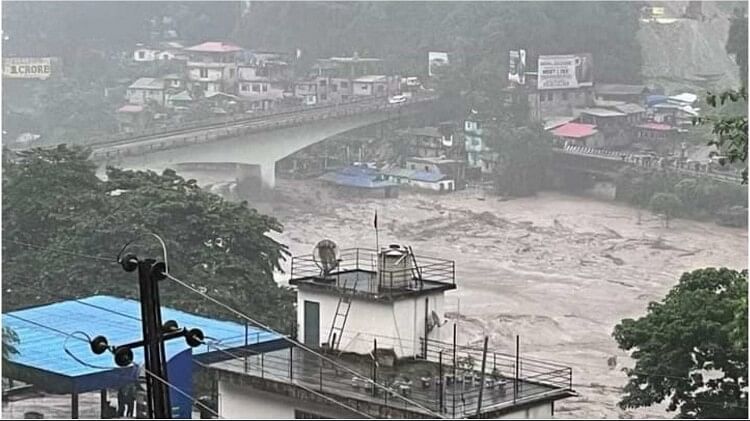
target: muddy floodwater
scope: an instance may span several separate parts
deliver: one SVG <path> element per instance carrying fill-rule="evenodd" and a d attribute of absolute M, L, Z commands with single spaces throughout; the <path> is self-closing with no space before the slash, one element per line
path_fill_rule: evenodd
<path fill-rule="evenodd" d="M 616 203 L 547 192 L 531 198 L 505 200 L 473 189 L 445 195 L 422 194 L 402 191 L 399 198 L 351 198 L 315 181 L 279 180 L 272 209 L 260 209 L 274 214 L 284 225 L 284 233 L 275 237 L 296 254 L 309 254 L 318 240 L 329 237 L 343 247 L 375 247 L 373 216 L 377 209 L 381 244 L 397 243 L 410 245 L 420 254 L 455 260 L 458 289 L 446 296 L 447 318 L 459 320 L 459 342 L 479 345 L 484 335 L 488 335 L 492 349 L 513 353 L 515 334 L 521 337 L 521 355 L 561 362 L 573 367 L 574 388 L 581 396 L 556 403 L 556 417 L 674 417 L 661 406 L 633 411 L 622 411 L 616 404 L 627 377 L 619 370 L 633 364 L 617 347 L 611 335 L 614 325 L 624 318 L 642 316 L 649 301 L 661 299 L 683 272 L 707 266 L 747 267 L 747 231 L 681 219 L 671 221 L 668 229 L 656 215 Z M 606 361 L 616 355 L 618 366 L 611 370 Z M 277 280 L 286 284 L 289 275 L 279 273 Z"/>

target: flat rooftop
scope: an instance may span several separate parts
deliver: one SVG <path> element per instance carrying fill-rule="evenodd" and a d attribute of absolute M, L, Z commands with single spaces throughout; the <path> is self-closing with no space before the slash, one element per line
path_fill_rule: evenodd
<path fill-rule="evenodd" d="M 290 284 L 300 287 L 309 287 L 338 294 L 342 290 L 352 293 L 354 297 L 376 300 L 391 300 L 403 297 L 455 289 L 455 265 L 453 261 L 431 257 L 415 255 L 404 260 L 400 266 L 384 266 L 379 263 L 379 255 L 375 250 L 360 248 L 342 249 L 336 267 L 325 274 L 313 255 L 293 256 L 291 264 L 291 275 Z"/>
<path fill-rule="evenodd" d="M 436 343 L 428 346 L 427 356 L 402 358 L 390 367 L 380 360 L 373 378 L 373 360 L 371 355 L 343 354 L 327 354 L 331 360 L 356 372 L 357 376 L 311 353 L 297 347 L 257 354 L 211 364 L 209 368 L 222 380 L 291 396 L 299 396 L 298 389 L 313 390 L 346 402 L 357 401 L 357 408 L 381 412 L 383 407 L 405 410 L 405 415 L 412 417 L 432 417 L 436 414 L 460 418 L 474 416 L 477 410 L 482 377 L 480 373 L 482 350 L 466 347 L 457 347 L 457 363 L 454 375 L 452 344 Z M 572 388 L 572 372 L 569 367 L 530 359 L 520 359 L 517 382 L 515 356 L 488 351 L 481 405 L 482 417 L 494 417 L 522 405 L 560 399 L 576 395 Z M 366 379 L 370 379 L 389 388 L 392 392 L 372 386 Z M 473 359 L 473 367 L 467 368 L 465 361 Z"/>

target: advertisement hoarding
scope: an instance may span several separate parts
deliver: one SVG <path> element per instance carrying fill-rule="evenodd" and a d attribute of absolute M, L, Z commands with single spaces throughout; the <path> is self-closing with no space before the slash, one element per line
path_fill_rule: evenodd
<path fill-rule="evenodd" d="M 50 77 L 52 68 L 51 64 L 52 60 L 48 57 L 44 58 L 40 57 L 26 58 L 10 57 L 8 58 L 3 58 L 3 78 L 30 79 L 46 79 Z"/>
<path fill-rule="evenodd" d="M 573 54 L 571 55 L 545 55 L 539 56 L 538 65 L 538 89 L 542 90 L 547 89 L 566 89 L 593 86 L 593 63 L 591 54 Z"/>
<path fill-rule="evenodd" d="M 437 67 L 449 64 L 448 53 L 442 52 L 428 52 L 428 75 L 432 77 L 435 73 L 434 72 Z"/>
<path fill-rule="evenodd" d="M 525 84 L 526 55 L 526 50 L 523 49 L 519 50 L 511 50 L 509 56 L 509 65 L 508 78 L 509 82 L 521 85 Z"/>

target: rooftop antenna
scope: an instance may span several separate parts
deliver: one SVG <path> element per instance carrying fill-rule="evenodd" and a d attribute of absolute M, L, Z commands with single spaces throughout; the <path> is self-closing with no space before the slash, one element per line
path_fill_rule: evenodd
<path fill-rule="evenodd" d="M 331 271 L 337 268 L 341 260 L 339 250 L 337 244 L 331 240 L 325 239 L 317 243 L 313 251 L 313 258 L 316 264 L 321 270 L 321 277 L 326 278 Z"/>

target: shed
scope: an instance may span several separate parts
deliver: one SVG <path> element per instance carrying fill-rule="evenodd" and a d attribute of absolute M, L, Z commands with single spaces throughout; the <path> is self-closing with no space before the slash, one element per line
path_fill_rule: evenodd
<path fill-rule="evenodd" d="M 94 355 L 85 336 L 104 335 L 112 346 L 141 340 L 142 334 L 140 301 L 101 295 L 76 300 L 71 300 L 5 313 L 2 317 L 3 326 L 12 328 L 19 337 L 18 354 L 12 356 L 5 369 L 12 377 L 49 393 L 71 395 L 71 418 L 78 418 L 78 394 L 100 390 L 103 410 L 106 402 L 106 390 L 119 388 L 137 380 L 138 367 L 144 363 L 143 349 L 134 349 L 134 366 L 122 368 L 116 366 L 110 353 Z M 162 321 L 175 320 L 181 327 L 198 328 L 222 346 L 223 350 L 203 345 L 191 349 L 184 341 L 177 339 L 166 342 L 169 382 L 184 392 L 191 391 L 192 375 L 192 361 L 207 363 L 230 359 L 226 354 L 239 350 L 261 350 L 280 349 L 286 347 L 284 338 L 279 334 L 233 322 L 213 319 L 169 308 L 162 307 Z M 172 392 L 174 406 L 182 402 L 180 414 L 190 414 L 191 402 L 185 402 L 185 396 Z"/>

